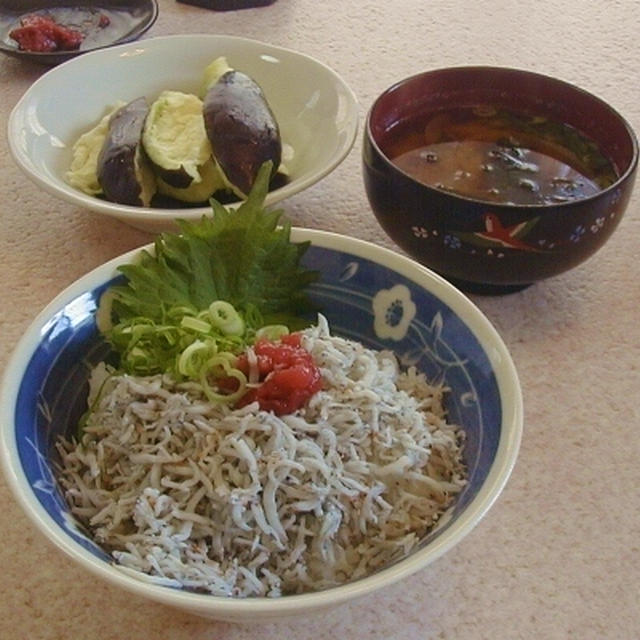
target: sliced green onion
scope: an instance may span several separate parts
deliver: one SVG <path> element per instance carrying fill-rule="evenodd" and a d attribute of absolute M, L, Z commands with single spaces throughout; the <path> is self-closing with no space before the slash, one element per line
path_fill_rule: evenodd
<path fill-rule="evenodd" d="M 187 305 L 168 306 L 165 310 L 164 321 L 159 321 L 140 315 L 111 327 L 107 338 L 120 354 L 120 364 L 127 373 L 139 375 L 152 375 L 163 372 L 174 374 L 178 377 L 198 381 L 204 368 L 209 375 L 214 375 L 207 367 L 207 362 L 212 356 L 222 352 L 227 352 L 226 358 L 233 364 L 238 353 L 242 352 L 254 340 L 254 327 L 261 326 L 247 324 L 242 316 L 230 303 L 218 300 L 211 304 L 209 308 L 199 311 Z"/>
<path fill-rule="evenodd" d="M 215 343 L 196 340 L 184 349 L 177 359 L 177 369 L 179 374 L 191 378 L 197 379 L 211 354 L 215 352 L 216 348 Z"/>
<path fill-rule="evenodd" d="M 207 373 L 215 376 L 216 377 L 222 377 L 227 376 L 232 369 L 236 361 L 236 356 L 229 352 L 220 352 L 215 354 L 209 358 L 206 364 L 208 370 Z"/>
<path fill-rule="evenodd" d="M 180 306 L 176 305 L 169 308 L 166 313 L 166 317 L 173 319 L 178 318 L 181 316 L 193 316 L 197 315 L 197 311 L 195 308 L 188 306 Z"/>
<path fill-rule="evenodd" d="M 244 316 L 246 325 L 255 328 L 262 327 L 264 323 L 263 317 L 256 305 L 249 302 L 244 309 Z"/>
<path fill-rule="evenodd" d="M 100 403 L 106 383 L 114 376 L 114 373 L 109 373 L 102 381 L 89 407 L 82 415 L 79 420 L 76 434 L 78 438 L 81 438 L 89 417 Z"/>
<path fill-rule="evenodd" d="M 289 328 L 285 325 L 268 325 L 261 328 L 256 331 L 256 340 L 261 339 L 265 339 L 274 341 L 284 336 L 289 334 Z"/>
<path fill-rule="evenodd" d="M 110 288 L 104 292 L 100 298 L 98 307 L 95 315 L 97 328 L 101 333 L 105 333 L 111 330 L 113 326 L 112 315 L 112 309 L 115 296 L 114 291 Z"/>
<path fill-rule="evenodd" d="M 216 403 L 233 403 L 241 398 L 246 391 L 247 383 L 247 379 L 244 373 L 230 364 L 235 360 L 235 355 L 228 353 L 221 353 L 214 356 L 207 361 L 207 365 L 201 370 L 200 379 L 200 383 L 203 391 L 210 401 Z M 209 376 L 213 372 L 216 377 L 232 377 L 238 380 L 238 389 L 232 393 L 225 394 L 214 391 L 209 381 Z M 215 369 L 220 369 L 223 371 L 212 371 Z"/>
<path fill-rule="evenodd" d="M 245 329 L 245 325 L 241 316 L 231 304 L 222 300 L 217 300 L 210 304 L 209 309 L 209 313 L 213 326 L 226 335 L 242 335 Z"/>
<path fill-rule="evenodd" d="M 192 316 L 185 316 L 181 319 L 180 326 L 181 328 L 188 329 L 201 333 L 209 333 L 211 330 L 211 324 L 205 321 Z"/>

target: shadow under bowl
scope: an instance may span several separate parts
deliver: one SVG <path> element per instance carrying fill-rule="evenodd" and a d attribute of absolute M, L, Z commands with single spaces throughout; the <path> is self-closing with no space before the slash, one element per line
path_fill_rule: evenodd
<path fill-rule="evenodd" d="M 367 115 L 363 144 L 363 174 L 366 193 L 375 216 L 389 237 L 409 255 L 469 293 L 500 294 L 512 292 L 575 267 L 601 248 L 616 228 L 628 204 L 634 183 L 638 161 L 638 144 L 634 132 L 622 116 L 601 99 L 569 83 L 529 71 L 496 67 L 470 66 L 428 71 L 400 81 L 383 92 L 374 102 Z M 568 125 L 595 143 L 602 154 L 613 164 L 617 177 L 612 184 L 590 196 L 554 204 L 528 204 L 498 203 L 472 198 L 422 183 L 399 168 L 390 158 L 389 151 L 403 125 L 417 118 L 427 118 L 435 112 L 479 105 L 487 105 Z"/>

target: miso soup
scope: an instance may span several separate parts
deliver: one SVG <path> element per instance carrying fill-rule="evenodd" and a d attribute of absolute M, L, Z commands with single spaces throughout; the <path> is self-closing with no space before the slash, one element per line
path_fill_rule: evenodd
<path fill-rule="evenodd" d="M 436 112 L 398 126 L 387 146 L 386 153 L 396 166 L 424 184 L 474 198 L 498 203 L 531 204 L 561 203 L 590 196 L 612 184 L 617 178 L 615 167 L 599 150 L 595 143 L 570 126 L 538 116 L 530 116 L 482 105 Z"/>

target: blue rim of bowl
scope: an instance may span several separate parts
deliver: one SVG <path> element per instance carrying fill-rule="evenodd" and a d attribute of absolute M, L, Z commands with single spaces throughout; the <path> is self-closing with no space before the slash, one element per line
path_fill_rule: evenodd
<path fill-rule="evenodd" d="M 186 606 L 194 610 L 232 615 L 242 613 L 287 615 L 301 608 L 308 610 L 340 602 L 372 592 L 382 584 L 395 582 L 429 564 L 457 543 L 477 524 L 500 494 L 512 471 L 520 445 L 523 418 L 522 397 L 516 370 L 506 347 L 491 324 L 469 299 L 443 279 L 413 261 L 387 249 L 332 233 L 294 229 L 292 236 L 295 241 L 311 240 L 313 246 L 347 254 L 361 260 L 375 260 L 383 269 L 414 283 L 451 310 L 489 358 L 500 397 L 503 428 L 495 453 L 494 462 L 478 493 L 459 516 L 456 531 L 448 533 L 446 523 L 431 542 L 429 549 L 416 551 L 410 557 L 367 577 L 327 590 L 273 599 L 266 598 L 234 599 L 177 590 L 151 583 L 140 575 L 136 576 L 96 557 L 93 552 L 76 540 L 70 544 L 69 534 L 61 526 L 51 527 L 52 517 L 35 495 L 22 469 L 13 463 L 20 456 L 13 426 L 15 406 L 20 392 L 22 378 L 49 320 L 67 304 L 86 294 L 88 288 L 101 288 L 95 283 L 89 286 L 91 279 L 101 282 L 116 275 L 116 266 L 131 261 L 139 249 L 114 259 L 82 277 L 60 294 L 39 314 L 20 341 L 6 370 L 15 374 L 3 380 L 0 411 L 3 415 L 1 434 L 3 466 L 14 494 L 33 521 L 57 546 L 88 569 L 128 590 L 167 604 Z M 469 317 L 474 317 L 472 329 L 466 322 Z"/>

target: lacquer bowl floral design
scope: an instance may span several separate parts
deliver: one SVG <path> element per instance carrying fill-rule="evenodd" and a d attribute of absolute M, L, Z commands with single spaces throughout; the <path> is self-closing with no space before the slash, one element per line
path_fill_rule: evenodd
<path fill-rule="evenodd" d="M 480 521 L 500 494 L 515 463 L 522 431 L 522 398 L 517 374 L 507 348 L 491 324 L 472 302 L 448 282 L 408 258 L 372 244 L 321 231 L 293 229 L 292 240 L 312 242 L 303 260 L 306 266 L 318 270 L 320 277 L 309 293 L 337 335 L 359 340 L 370 347 L 393 350 L 403 365 L 414 365 L 433 382 L 443 382 L 449 390 L 445 399 L 450 420 L 463 426 L 465 433 L 464 458 L 468 468 L 468 484 L 446 515 L 412 555 L 373 575 L 326 591 L 276 598 L 233 599 L 197 593 L 154 584 L 115 565 L 109 555 L 88 538 L 70 514 L 51 470 L 56 458 L 52 444 L 58 434 L 73 431 L 86 406 L 88 366 L 105 358 L 106 348 L 96 329 L 96 309 L 102 292 L 117 276 L 117 266 L 134 261 L 137 250 L 100 266 L 62 292 L 40 313 L 19 343 L 5 372 L 0 399 L 0 454 L 7 480 L 21 506 L 48 539 L 89 571 L 130 592 L 207 617 L 244 622 L 308 613 L 376 591 L 422 568 L 452 548 Z"/>
<path fill-rule="evenodd" d="M 581 263 L 603 246 L 616 228 L 627 206 L 634 183 L 638 160 L 638 145 L 635 134 L 623 117 L 601 99 L 564 81 L 523 70 L 489 67 L 459 67 L 430 71 L 402 80 L 386 90 L 374 101 L 367 116 L 363 144 L 363 170 L 365 187 L 374 214 L 385 231 L 405 252 L 468 292 L 485 293 L 505 293 L 520 289 L 536 281 L 559 274 Z M 613 184 L 591 196 L 562 203 L 531 205 L 496 204 L 460 195 L 419 182 L 401 170 L 389 159 L 387 150 L 399 123 L 421 114 L 475 104 L 489 104 L 516 111 L 531 112 L 573 127 L 594 141 L 602 152 L 616 167 L 618 177 Z"/>

